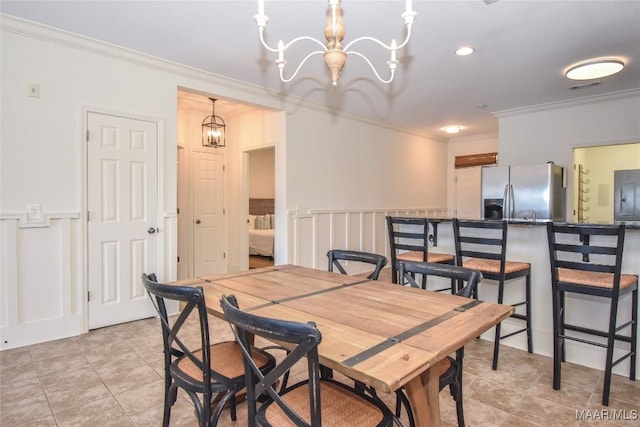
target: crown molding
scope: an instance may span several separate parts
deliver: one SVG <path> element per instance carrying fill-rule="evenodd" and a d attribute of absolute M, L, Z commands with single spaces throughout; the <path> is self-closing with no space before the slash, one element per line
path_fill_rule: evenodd
<path fill-rule="evenodd" d="M 283 110 L 290 113 L 303 106 L 307 108 L 365 123 L 417 136 L 437 142 L 444 142 L 448 140 L 413 129 L 403 127 L 390 123 L 381 122 L 361 116 L 337 110 L 261 86 L 233 79 L 196 68 L 157 57 L 68 31 L 9 15 L 0 13 L 0 27 L 2 31 L 48 42 L 109 58 L 184 76 L 204 83 L 208 85 L 216 84 L 216 95 L 237 101 L 238 93 L 244 94 L 246 99 L 240 99 L 239 102 L 249 102 L 258 104 L 262 107 L 277 110 Z M 202 88 L 190 88 L 178 87 L 190 91 L 202 92 Z"/>
<path fill-rule="evenodd" d="M 251 90 L 259 90 L 262 95 L 266 92 L 276 93 L 266 88 L 250 84 L 171 61 L 113 44 L 54 27 L 4 14 L 0 14 L 0 28 L 4 31 L 47 42 L 52 43 L 106 57 L 169 72 L 183 75 L 199 80 L 204 80 L 210 83 L 214 81 L 224 86 L 244 91 Z"/>
<path fill-rule="evenodd" d="M 493 133 L 488 133 L 468 135 L 452 137 L 447 140 L 451 144 L 469 142 L 477 141 L 482 140 L 493 140 L 498 141 L 499 133 L 495 132 L 491 132 Z"/>
<path fill-rule="evenodd" d="M 599 95 L 590 96 L 572 100 L 561 101 L 518 108 L 494 112 L 490 113 L 499 118 L 526 114 L 557 109 L 574 107 L 584 105 L 611 101 L 640 96 L 640 89 L 632 89 L 630 90 L 622 91 Z"/>

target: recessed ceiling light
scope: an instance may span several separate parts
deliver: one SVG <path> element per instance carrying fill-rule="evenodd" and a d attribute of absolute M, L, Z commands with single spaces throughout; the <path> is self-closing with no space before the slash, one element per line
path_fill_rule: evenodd
<path fill-rule="evenodd" d="M 624 67 L 624 63 L 617 59 L 597 59 L 584 62 L 582 62 L 569 67 L 565 73 L 566 77 L 573 80 L 590 80 L 609 76 L 620 72 Z"/>
<path fill-rule="evenodd" d="M 451 126 L 446 126 L 443 128 L 441 129 L 443 130 L 447 133 L 452 134 L 458 133 L 463 129 L 462 126 L 456 125 L 449 125 Z"/>
<path fill-rule="evenodd" d="M 470 54 L 473 53 L 475 49 L 471 47 L 461 47 L 455 51 L 456 55 L 461 56 L 465 56 Z"/>

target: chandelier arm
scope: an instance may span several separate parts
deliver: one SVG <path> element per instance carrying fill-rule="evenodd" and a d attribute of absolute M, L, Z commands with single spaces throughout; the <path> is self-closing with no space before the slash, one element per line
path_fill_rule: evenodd
<path fill-rule="evenodd" d="M 362 54 L 356 51 L 351 51 L 346 53 L 349 55 L 356 55 L 362 58 L 369 66 L 374 73 L 377 78 L 383 83 L 387 84 L 391 82 L 393 80 L 395 72 L 395 68 L 391 67 L 390 68 L 390 75 L 389 79 L 386 80 L 381 77 L 374 66 L 368 58 Z"/>
<path fill-rule="evenodd" d="M 309 40 L 314 42 L 318 44 L 326 51 L 327 49 L 325 45 L 320 41 L 312 37 L 304 36 L 298 37 L 289 42 L 280 49 L 278 48 L 273 48 L 268 45 L 264 39 L 263 34 L 263 28 L 260 28 L 259 34 L 260 36 L 260 40 L 263 46 L 268 50 L 275 53 L 279 53 L 281 50 L 283 51 L 287 49 L 291 46 L 299 41 L 305 40 Z"/>
<path fill-rule="evenodd" d="M 375 38 L 367 36 L 363 36 L 353 40 L 346 45 L 344 49 L 346 51 L 353 45 L 358 42 L 364 40 L 368 40 L 376 43 L 388 50 L 392 50 L 394 49 L 391 45 L 387 45 L 381 41 Z M 395 47 L 395 50 L 399 50 L 403 48 L 408 42 L 410 38 L 411 34 L 411 25 L 407 25 L 407 33 L 406 37 L 402 43 Z"/>
<path fill-rule="evenodd" d="M 280 76 L 281 80 L 285 83 L 287 83 L 294 79 L 302 67 L 309 58 L 317 54 L 322 54 L 325 52 L 323 51 L 314 51 L 307 55 L 300 63 L 297 67 L 294 73 L 287 79 L 285 79 L 284 74 L 284 63 L 281 67 L 279 64 L 280 72 Z"/>

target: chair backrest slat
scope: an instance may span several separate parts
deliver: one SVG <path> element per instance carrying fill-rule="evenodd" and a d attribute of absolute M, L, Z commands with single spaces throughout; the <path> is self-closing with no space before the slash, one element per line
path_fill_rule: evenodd
<path fill-rule="evenodd" d="M 241 311 L 234 295 L 222 296 L 220 304 L 242 350 L 244 356 L 247 388 L 247 400 L 250 426 L 254 425 L 256 410 L 256 396 L 266 393 L 282 410 L 292 421 L 295 426 L 310 426 L 315 427 L 321 425 L 320 401 L 320 367 L 317 348 L 322 339 L 321 333 L 312 322 L 306 323 L 268 318 Z M 310 412 L 311 424 L 304 421 L 304 416 L 295 412 L 277 393 L 275 384 L 282 375 L 289 370 L 298 362 L 306 359 L 309 378 Z M 252 360 L 249 339 L 249 334 L 270 340 L 292 344 L 296 346 L 268 374 L 264 375 Z"/>
<path fill-rule="evenodd" d="M 466 285 L 457 291 L 455 295 L 463 296 L 469 298 L 476 293 L 478 283 L 483 279 L 483 274 L 479 271 L 453 265 L 433 263 L 408 261 L 397 261 L 397 267 L 401 278 L 412 287 L 417 288 L 421 288 L 414 278 L 415 274 L 420 274 L 430 276 L 436 276 L 466 282 Z"/>
<path fill-rule="evenodd" d="M 218 372 L 211 370 L 210 339 L 207 311 L 202 287 L 180 286 L 168 285 L 152 280 L 155 276 L 143 274 L 142 279 L 143 284 L 156 309 L 160 319 L 163 336 L 163 343 L 165 355 L 165 368 L 166 370 L 174 357 L 186 357 L 203 372 L 203 383 L 208 384 L 212 378 L 216 381 L 227 386 L 232 387 L 231 380 Z M 200 349 L 201 357 L 196 356 L 191 346 L 184 341 L 188 334 L 181 332 L 194 312 L 197 317 L 200 335 Z M 165 299 L 185 303 L 180 313 L 172 324 L 169 320 Z"/>
<path fill-rule="evenodd" d="M 340 261 L 350 261 L 360 263 L 373 265 L 374 269 L 368 278 L 372 280 L 377 280 L 382 269 L 386 265 L 388 261 L 386 257 L 382 255 L 359 251 L 343 250 L 334 249 L 327 252 L 328 262 L 328 271 L 332 272 L 335 266 L 341 274 L 348 274 L 346 270 Z"/>
<path fill-rule="evenodd" d="M 423 217 L 406 217 L 386 216 L 391 261 L 392 269 L 396 272 L 396 266 L 397 256 L 404 251 L 417 252 L 422 252 L 422 261 L 428 261 L 429 231 L 429 222 L 427 218 Z M 395 284 L 398 280 L 397 274 L 392 274 L 392 280 Z"/>
<path fill-rule="evenodd" d="M 500 261 L 500 271 L 504 272 L 506 257 L 507 231 L 507 221 L 468 220 L 461 220 L 454 217 L 453 222 L 454 238 L 456 250 L 456 259 L 459 266 L 463 265 L 464 259 L 468 257 Z"/>
<path fill-rule="evenodd" d="M 563 268 L 588 272 L 613 273 L 613 281 L 611 285 L 611 290 L 616 299 L 619 292 L 625 232 L 625 225 L 621 224 L 614 226 L 603 226 L 572 224 L 557 224 L 550 221 L 547 225 L 547 234 L 549 247 L 550 263 L 553 287 L 557 287 L 558 279 L 558 269 Z"/>

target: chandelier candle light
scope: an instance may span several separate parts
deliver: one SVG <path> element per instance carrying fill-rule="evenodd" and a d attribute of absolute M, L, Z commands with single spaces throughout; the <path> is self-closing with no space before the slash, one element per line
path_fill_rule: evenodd
<path fill-rule="evenodd" d="M 406 10 L 401 15 L 407 30 L 405 40 L 399 44 L 393 39 L 389 46 L 375 38 L 366 36 L 360 37 L 352 41 L 343 48 L 342 41 L 345 35 L 345 31 L 340 0 L 329 0 L 329 11 L 327 20 L 324 30 L 324 35 L 326 39 L 326 45 L 316 38 L 305 36 L 298 37 L 286 44 L 280 39 L 277 49 L 268 46 L 264 39 L 264 30 L 269 19 L 264 12 L 264 0 L 258 0 L 258 14 L 253 17 L 257 24 L 262 45 L 268 50 L 278 54 L 277 65 L 280 71 L 280 79 L 286 83 L 294 79 L 305 62 L 311 57 L 318 54 L 323 54 L 325 63 L 331 74 L 332 85 L 336 88 L 338 79 L 346 61 L 347 55 L 357 55 L 364 59 L 379 80 L 384 83 L 389 83 L 393 80 L 398 61 L 396 57 L 396 52 L 404 47 L 410 39 L 412 25 L 418 14 L 412 10 L 412 0 L 406 0 Z M 368 40 L 378 44 L 390 52 L 390 59 L 387 63 L 390 71 L 390 76 L 386 80 L 381 77 L 369 59 L 359 52 L 350 49 L 350 47 L 363 40 Z M 285 49 L 302 40 L 310 40 L 321 46 L 322 50 L 313 51 L 304 58 L 289 78 L 284 78 L 284 69 L 287 62 L 284 58 Z"/>

